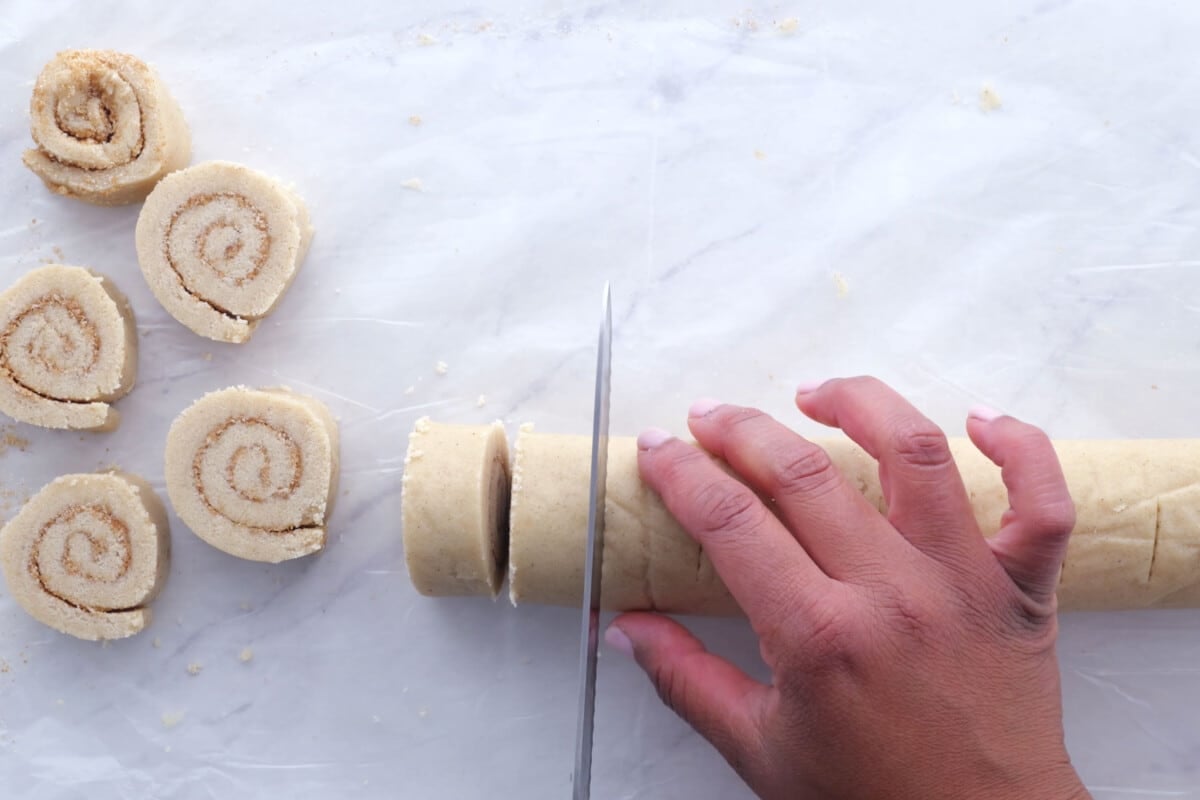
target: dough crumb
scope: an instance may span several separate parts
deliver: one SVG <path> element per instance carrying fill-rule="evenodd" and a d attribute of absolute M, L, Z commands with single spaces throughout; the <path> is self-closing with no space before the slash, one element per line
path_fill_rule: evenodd
<path fill-rule="evenodd" d="M 204 361 L 209 362 L 213 361 L 213 354 L 210 352 L 205 352 L 202 357 Z"/>
<path fill-rule="evenodd" d="M 21 452 L 26 452 L 31 443 L 29 440 L 16 434 L 9 428 L 4 428 L 0 437 L 0 456 L 6 453 L 11 449 L 15 449 Z"/>
<path fill-rule="evenodd" d="M 428 415 L 420 418 L 415 422 L 414 427 L 415 432 L 420 433 L 427 433 L 430 429 L 431 421 Z"/>
<path fill-rule="evenodd" d="M 1002 102 L 1000 97 L 990 86 L 984 86 L 980 93 L 980 108 L 986 113 L 998 110 L 1002 107 Z"/>
<path fill-rule="evenodd" d="M 755 159 L 762 161 L 767 158 L 766 153 L 756 147 L 753 152 Z"/>
<path fill-rule="evenodd" d="M 534 431 L 534 422 L 523 422 L 519 427 L 519 431 L 527 433 Z"/>
<path fill-rule="evenodd" d="M 423 707 L 418 710 L 418 716 L 423 719 L 427 718 L 430 712 L 428 708 Z"/>
<path fill-rule="evenodd" d="M 155 637 L 152 642 L 152 646 L 156 649 L 161 648 L 161 641 L 159 637 Z"/>
<path fill-rule="evenodd" d="M 161 716 L 161 721 L 164 728 L 171 729 L 177 726 L 184 718 L 186 712 L 180 711 L 176 711 L 172 712 L 164 712 Z"/>
<path fill-rule="evenodd" d="M 193 662 L 188 664 L 187 669 L 188 674 L 192 676 L 197 676 L 203 669 L 203 665 L 197 662 Z"/>
<path fill-rule="evenodd" d="M 793 33 L 798 29 L 799 23 L 798 19 L 794 17 L 788 17 L 777 23 L 778 30 L 783 33 Z"/>
<path fill-rule="evenodd" d="M 419 192 L 423 192 L 423 183 L 421 179 L 416 177 L 412 177 L 401 182 L 401 186 L 406 189 Z"/>
<path fill-rule="evenodd" d="M 239 610 L 246 612 L 252 611 L 254 607 L 250 602 L 246 601 L 239 602 Z"/>
<path fill-rule="evenodd" d="M 435 364 L 434 371 L 437 375 L 443 376 L 447 374 L 449 370 L 449 367 L 447 363 L 443 361 L 439 361 Z"/>
<path fill-rule="evenodd" d="M 484 407 L 487 403 L 488 399 L 486 395 L 480 394 L 477 399 L 476 406 L 480 408 Z"/>
<path fill-rule="evenodd" d="M 378 724 L 382 721 L 379 715 L 372 715 L 372 722 Z"/>
<path fill-rule="evenodd" d="M 418 43 L 422 46 L 430 46 L 436 44 L 438 40 L 433 36 L 423 31 L 417 38 Z"/>
<path fill-rule="evenodd" d="M 850 287 L 848 282 L 844 276 L 839 272 L 834 272 L 832 276 L 835 288 L 836 294 L 838 298 L 843 298 L 847 297 L 850 291 Z"/>
<path fill-rule="evenodd" d="M 404 395 L 410 395 L 414 394 L 416 386 L 408 386 L 404 391 Z"/>
<path fill-rule="evenodd" d="M 420 127 L 423 123 L 423 118 L 419 115 L 411 115 L 408 119 L 409 124 L 414 127 Z"/>
<path fill-rule="evenodd" d="M 246 647 L 241 650 L 238 656 L 240 662 L 244 663 L 248 663 L 252 661 L 254 657 L 253 651 L 250 647 Z"/>

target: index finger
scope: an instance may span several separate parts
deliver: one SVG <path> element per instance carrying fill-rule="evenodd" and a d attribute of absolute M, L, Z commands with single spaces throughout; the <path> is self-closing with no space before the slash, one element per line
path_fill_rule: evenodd
<path fill-rule="evenodd" d="M 662 431 L 652 428 L 638 437 L 638 465 L 644 481 L 660 495 L 668 510 L 708 555 L 731 594 L 756 628 L 813 602 L 832 582 L 791 534 L 753 491 L 724 472 L 708 454 Z"/>

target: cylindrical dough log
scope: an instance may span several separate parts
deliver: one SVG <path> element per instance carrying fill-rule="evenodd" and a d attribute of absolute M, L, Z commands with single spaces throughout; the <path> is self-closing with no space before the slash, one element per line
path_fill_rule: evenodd
<path fill-rule="evenodd" d="M 108 404 L 130 391 L 136 378 L 137 354 L 136 325 L 128 301 L 107 278 L 80 267 L 51 264 L 30 271 L 0 295 L 0 411 L 20 421 L 45 427 L 85 430 L 109 430 L 119 425 L 119 413 Z"/>
<path fill-rule="evenodd" d="M 165 468 L 168 495 L 178 516 L 199 538 L 228 553 L 249 560 L 278 562 L 321 551 L 326 541 L 326 524 L 336 492 L 338 469 L 337 425 L 324 403 L 283 389 L 252 390 L 241 386 L 206 394 L 178 416 L 167 434 Z"/>
<path fill-rule="evenodd" d="M 411 581 L 420 594 L 436 596 L 471 595 L 496 595 L 502 582 L 507 555 L 510 472 L 507 441 L 502 423 L 480 426 L 438 424 L 423 418 L 417 422 L 410 437 L 402 483 L 402 526 L 405 557 Z"/>
<path fill-rule="evenodd" d="M 293 280 L 305 256 L 313 233 L 304 203 L 297 194 L 270 177 L 235 163 L 212 161 L 172 173 L 157 185 L 146 201 L 136 224 L 136 246 L 140 268 L 155 297 L 173 317 L 197 334 L 214 340 L 239 343 L 248 340 L 259 322 L 274 309 Z"/>
<path fill-rule="evenodd" d="M 22 160 L 52 191 L 99 205 L 127 204 L 142 200 L 165 174 L 185 166 L 190 158 L 190 134 L 179 107 L 147 65 L 131 55 L 112 51 L 78 50 L 61 52 L 47 64 L 37 79 L 31 101 L 31 134 L 38 148 L 26 151 Z"/>
<path fill-rule="evenodd" d="M 150 621 L 149 602 L 157 595 L 167 575 L 169 556 L 168 524 L 164 508 L 153 491 L 140 479 L 125 473 L 65 475 L 45 486 L 0 532 L 0 561 L 10 593 L 22 608 L 37 620 L 64 633 L 86 640 L 117 639 L 139 633 Z"/>
<path fill-rule="evenodd" d="M 1059 587 L 1060 608 L 1067 610 L 1200 606 L 1200 441 L 1060 441 L 1055 443 L 1077 510 L 1077 525 L 1069 545 Z M 738 610 L 706 558 L 666 511 L 659 497 L 641 482 L 636 468 L 636 440 L 613 437 L 610 442 L 602 589 L 604 607 L 611 610 L 654 609 L 680 613 L 723 614 Z M 540 434 L 522 430 L 515 447 L 510 535 L 510 588 L 513 601 L 578 606 L 582 596 L 590 443 L 589 438 Z M 994 534 L 1009 503 L 999 470 L 966 439 L 952 439 L 951 448 L 964 479 L 980 529 L 986 537 Z M 877 508 L 886 512 L 875 461 L 847 439 L 818 440 L 845 476 Z"/>

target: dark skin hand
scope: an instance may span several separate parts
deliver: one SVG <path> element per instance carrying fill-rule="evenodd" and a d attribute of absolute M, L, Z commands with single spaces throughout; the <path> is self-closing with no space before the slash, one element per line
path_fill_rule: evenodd
<path fill-rule="evenodd" d="M 1059 675 L 1055 651 L 1057 632 L 1055 589 L 1075 511 L 1054 450 L 1043 431 L 1013 418 L 978 409 L 968 418 L 967 432 L 979 450 L 1001 467 L 1011 504 L 995 537 L 982 537 L 943 432 L 891 389 L 874 378 L 837 379 L 797 391 L 796 404 L 811 419 L 840 429 L 877 460 L 889 514 L 882 516 L 844 479 L 823 450 L 756 410 L 700 400 L 689 413 L 689 429 L 703 449 L 727 462 L 742 482 L 727 475 L 702 451 L 660 430 L 646 431 L 639 439 L 639 470 L 683 526 L 700 543 L 750 621 L 773 680 L 764 685 L 710 652 L 678 622 L 656 614 L 639 612 L 620 615 L 605 635 L 610 645 L 635 657 L 666 703 L 713 745 L 761 798 L 779 799 L 1064 800 L 1090 797 L 1074 770 L 1064 747 Z"/>

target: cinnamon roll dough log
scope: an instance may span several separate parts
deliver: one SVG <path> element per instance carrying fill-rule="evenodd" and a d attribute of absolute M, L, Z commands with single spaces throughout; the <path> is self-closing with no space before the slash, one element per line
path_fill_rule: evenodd
<path fill-rule="evenodd" d="M 83 268 L 51 264 L 30 271 L 0 295 L 0 412 L 25 423 L 51 428 L 87 430 L 111 430 L 119 425 L 119 413 L 108 404 L 129 392 L 136 378 L 137 350 L 136 325 L 128 301 L 107 278 Z"/>
<path fill-rule="evenodd" d="M 496 596 L 502 582 L 507 555 L 510 478 L 507 440 L 502 423 L 479 426 L 439 424 L 424 418 L 418 421 L 410 436 L 402 488 L 402 525 L 405 556 L 411 582 L 421 594 L 435 596 L 474 595 Z"/>
<path fill-rule="evenodd" d="M 31 100 L 31 134 L 38 148 L 25 151 L 22 161 L 54 192 L 100 205 L 117 205 L 141 201 L 164 175 L 187 165 L 191 155 L 190 133 L 179 107 L 148 66 L 133 56 L 113 51 L 73 50 L 60 53 L 39 74 Z"/>
<path fill-rule="evenodd" d="M 667 612 L 706 614 L 737 614 L 737 607 L 704 553 L 667 511 L 656 493 L 642 482 L 637 472 L 637 447 L 635 438 L 611 437 L 609 441 L 602 576 L 602 607 L 612 610 L 655 609 Z M 582 599 L 590 462 L 590 437 L 538 434 L 526 426 L 521 429 L 514 448 L 513 493 L 510 514 L 510 594 L 512 602 L 578 606 Z"/>
<path fill-rule="evenodd" d="M 306 208 L 298 195 L 270 177 L 235 163 L 212 161 L 173 173 L 161 182 L 147 199 L 136 224 L 136 244 L 140 268 L 155 297 L 173 317 L 197 334 L 214 340 L 238 343 L 248 340 L 261 320 L 274 309 L 293 280 L 305 256 L 313 233 Z"/>
<path fill-rule="evenodd" d="M 1054 443 L 1077 508 L 1077 524 L 1067 551 L 1058 592 L 1060 609 L 1089 610 L 1200 606 L 1200 440 L 1062 441 Z M 711 614 L 736 613 L 736 607 L 711 565 L 636 472 L 636 440 L 615 437 L 610 440 L 602 594 L 603 607 L 612 610 L 654 609 L 684 613 Z M 591 439 L 521 432 L 515 450 L 510 539 L 510 587 L 513 601 L 577 606 L 581 599 Z M 950 441 L 982 533 L 993 536 L 1009 503 L 999 469 L 964 438 Z M 847 439 L 817 440 L 845 476 L 880 512 L 887 512 L 874 460 Z"/>
<path fill-rule="evenodd" d="M 165 582 L 169 560 L 169 531 L 164 507 L 150 487 L 138 477 L 121 473 L 64 475 L 42 488 L 0 532 L 0 561 L 10 593 L 27 614 L 54 629 L 85 640 L 118 639 L 138 633 L 149 624 L 151 613 L 148 606 Z"/>
<path fill-rule="evenodd" d="M 326 524 L 336 492 L 338 469 L 337 423 L 322 402 L 284 389 L 253 389 L 234 387 L 207 394 L 179 415 L 167 434 L 165 469 L 168 495 L 178 516 L 199 538 L 232 555 L 249 560 L 276 562 L 301 557 L 323 549 L 326 539 Z"/>

